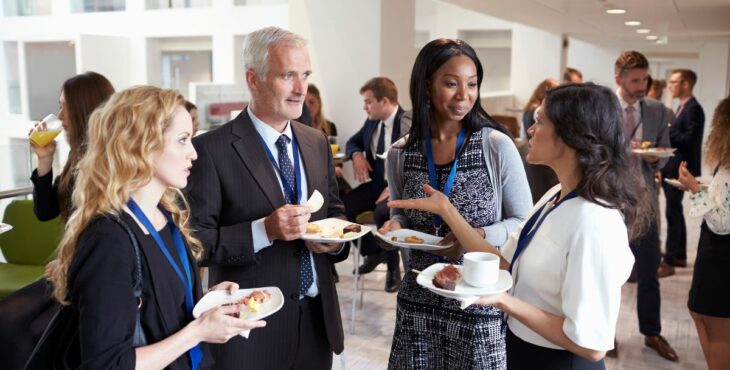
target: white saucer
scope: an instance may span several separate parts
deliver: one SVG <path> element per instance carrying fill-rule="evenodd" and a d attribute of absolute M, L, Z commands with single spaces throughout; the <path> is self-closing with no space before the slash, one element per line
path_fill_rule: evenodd
<path fill-rule="evenodd" d="M 436 263 L 423 270 L 417 277 L 416 282 L 423 287 L 428 289 L 434 293 L 448 298 L 452 298 L 456 299 L 477 296 L 484 296 L 493 295 L 505 292 L 511 288 L 513 283 L 512 278 L 509 272 L 505 270 L 500 269 L 498 279 L 495 283 L 483 288 L 475 287 L 468 284 L 462 278 L 457 283 L 454 291 L 439 288 L 433 285 L 432 281 L 436 273 L 443 269 L 448 264 L 444 263 Z M 464 266 L 455 265 L 455 267 L 461 271 Z"/>

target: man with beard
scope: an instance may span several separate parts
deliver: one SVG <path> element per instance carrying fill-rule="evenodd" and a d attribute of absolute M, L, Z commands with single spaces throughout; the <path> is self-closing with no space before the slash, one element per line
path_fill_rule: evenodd
<path fill-rule="evenodd" d="M 626 137 L 630 140 L 632 149 L 640 148 L 642 142 L 650 142 L 650 147 L 670 147 L 667 112 L 663 104 L 652 99 L 645 99 L 649 74 L 649 63 L 641 53 L 634 51 L 627 51 L 620 54 L 615 64 L 615 81 L 618 86 L 617 93 L 625 117 Z M 637 307 L 640 331 L 645 337 L 645 345 L 655 350 L 661 356 L 671 361 L 678 361 L 677 354 L 661 334 L 660 306 L 661 302 L 657 271 L 661 258 L 657 222 L 653 221 L 645 234 L 629 242 L 634 255 L 638 283 L 637 294 Z M 648 192 L 657 192 L 654 183 L 654 172 L 667 162 L 654 156 L 634 155 L 631 174 L 644 183 Z M 656 194 L 650 194 L 649 198 L 652 203 L 652 211 L 657 213 L 659 208 Z M 606 355 L 615 357 L 619 354 L 615 348 Z"/>

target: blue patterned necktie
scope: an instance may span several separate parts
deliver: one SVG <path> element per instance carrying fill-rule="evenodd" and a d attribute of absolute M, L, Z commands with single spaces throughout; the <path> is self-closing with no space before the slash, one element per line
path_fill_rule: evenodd
<path fill-rule="evenodd" d="M 278 152 L 278 162 L 281 175 L 283 179 L 289 186 L 290 192 L 285 191 L 285 202 L 288 204 L 297 204 L 298 194 L 296 194 L 297 189 L 296 184 L 296 175 L 290 159 L 289 159 L 287 146 L 290 140 L 286 135 L 282 135 L 276 140 L 276 145 Z M 309 289 L 313 282 L 313 273 L 311 263 L 311 256 L 307 248 L 302 244 L 300 248 L 300 277 L 301 275 L 299 295 L 305 295 Z"/>

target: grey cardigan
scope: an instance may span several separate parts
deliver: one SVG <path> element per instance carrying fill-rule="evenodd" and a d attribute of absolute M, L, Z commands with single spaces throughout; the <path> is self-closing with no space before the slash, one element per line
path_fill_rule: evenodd
<path fill-rule="evenodd" d="M 502 206 L 496 208 L 496 222 L 483 228 L 485 232 L 485 240 L 495 247 L 501 247 L 506 241 L 508 237 L 526 218 L 533 206 L 530 190 L 521 158 L 512 140 L 506 135 L 491 128 L 486 127 L 482 129 L 483 147 L 488 174 L 494 187 L 495 203 Z M 404 183 L 403 173 L 404 149 L 407 135 L 393 145 L 388 152 L 386 169 L 391 199 L 402 199 Z M 408 228 L 410 223 L 403 210 L 391 208 L 391 219 L 400 222 L 404 228 Z"/>

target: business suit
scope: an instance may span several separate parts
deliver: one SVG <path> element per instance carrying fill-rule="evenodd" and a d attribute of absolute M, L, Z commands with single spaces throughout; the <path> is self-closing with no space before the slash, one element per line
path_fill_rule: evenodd
<path fill-rule="evenodd" d="M 662 171 L 664 178 L 678 178 L 678 171 L 681 161 L 687 161 L 687 168 L 696 177 L 701 176 L 701 159 L 702 143 L 705 117 L 703 109 L 694 97 L 691 97 L 677 114 L 672 122 L 669 132 L 672 147 L 677 148 L 675 156 L 671 158 Z M 666 200 L 666 206 L 667 232 L 665 262 L 671 265 L 674 259 L 686 260 L 686 245 L 687 239 L 685 219 L 683 213 L 682 200 L 685 193 L 667 184 L 663 184 Z"/>
<path fill-rule="evenodd" d="M 650 226 L 646 233 L 639 238 L 630 242 L 631 249 L 634 254 L 638 280 L 637 295 L 637 308 L 640 332 L 646 336 L 655 336 L 661 334 L 661 326 L 660 311 L 661 301 L 657 269 L 661 261 L 660 246 L 656 217 L 652 217 Z M 669 147 L 669 140 L 667 111 L 663 104 L 653 99 L 644 99 L 639 101 L 640 119 L 638 124 L 642 136 L 637 135 L 638 129 L 633 133 L 628 133 L 634 141 L 651 141 L 657 147 Z M 651 212 L 658 212 L 659 207 L 654 184 L 654 172 L 665 164 L 666 159 L 662 159 L 653 164 L 635 157 L 631 159 L 640 160 L 640 173 L 651 202 Z"/>
<path fill-rule="evenodd" d="M 72 306 L 79 314 L 79 331 L 82 359 L 82 368 L 97 369 L 135 369 L 136 357 L 132 340 L 135 327 L 138 303 L 133 294 L 133 277 L 136 270 L 136 259 L 134 248 L 126 231 L 114 221 L 100 217 L 89 224 L 80 237 L 69 271 L 69 290 Z M 121 218 L 134 233 L 139 242 L 142 273 L 142 303 L 139 309 L 140 318 L 148 344 L 159 342 L 181 330 L 190 320 L 184 310 L 184 289 L 182 283 L 151 236 L 143 231 L 129 214 L 122 211 Z M 202 295 L 201 284 L 194 258 L 188 249 L 189 266 L 193 280 L 193 298 L 196 302 Z M 174 260 L 180 265 L 168 225 L 159 232 Z M 191 369 L 188 355 L 182 355 L 165 368 L 170 369 Z M 211 360 L 206 344 L 202 343 L 203 357 L 201 368 L 209 368 Z"/>
<path fill-rule="evenodd" d="M 266 328 L 252 332 L 248 340 L 238 337 L 225 344 L 211 346 L 218 369 L 290 369 L 294 364 L 300 335 L 317 335 L 299 330 L 301 305 L 310 299 L 299 300 L 301 240 L 289 241 L 275 240 L 272 245 L 254 252 L 252 223 L 270 214 L 285 204 L 284 196 L 276 175 L 247 109 L 233 120 L 212 131 L 195 137 L 193 142 L 199 156 L 193 167 L 186 192 L 191 206 L 193 227 L 205 247 L 202 264 L 210 267 L 210 284 L 226 280 L 236 282 L 243 288 L 273 286 L 279 287 L 284 294 L 285 302 L 281 310 L 268 318 Z M 316 189 L 323 195 L 325 206 L 311 215 L 311 220 L 345 216 L 343 206 L 339 198 L 329 144 L 320 131 L 291 120 L 291 128 L 298 142 L 309 195 Z M 346 247 L 337 254 L 313 254 L 319 288 L 317 317 L 322 324 L 316 327 L 328 341 L 330 362 L 332 352 L 341 353 L 343 349 L 343 332 L 338 301 L 330 264 L 346 259 L 350 250 Z"/>
<path fill-rule="evenodd" d="M 360 184 L 347 195 L 344 200 L 348 219 L 354 221 L 359 213 L 375 210 L 375 202 L 387 185 L 384 174 L 385 168 L 384 160 L 376 157 L 372 151 L 371 144 L 373 140 L 373 136 L 380 124 L 381 120 L 366 120 L 362 127 L 346 143 L 346 157 L 351 158 L 355 152 L 363 152 L 365 158 L 373 170 L 370 174 L 371 181 Z M 407 133 L 410 128 L 410 122 L 402 119 L 405 112 L 399 105 L 393 122 L 390 138 L 384 138 L 393 143 Z M 365 254 L 370 254 L 380 251 L 370 235 L 367 239 L 363 239 Z"/>

